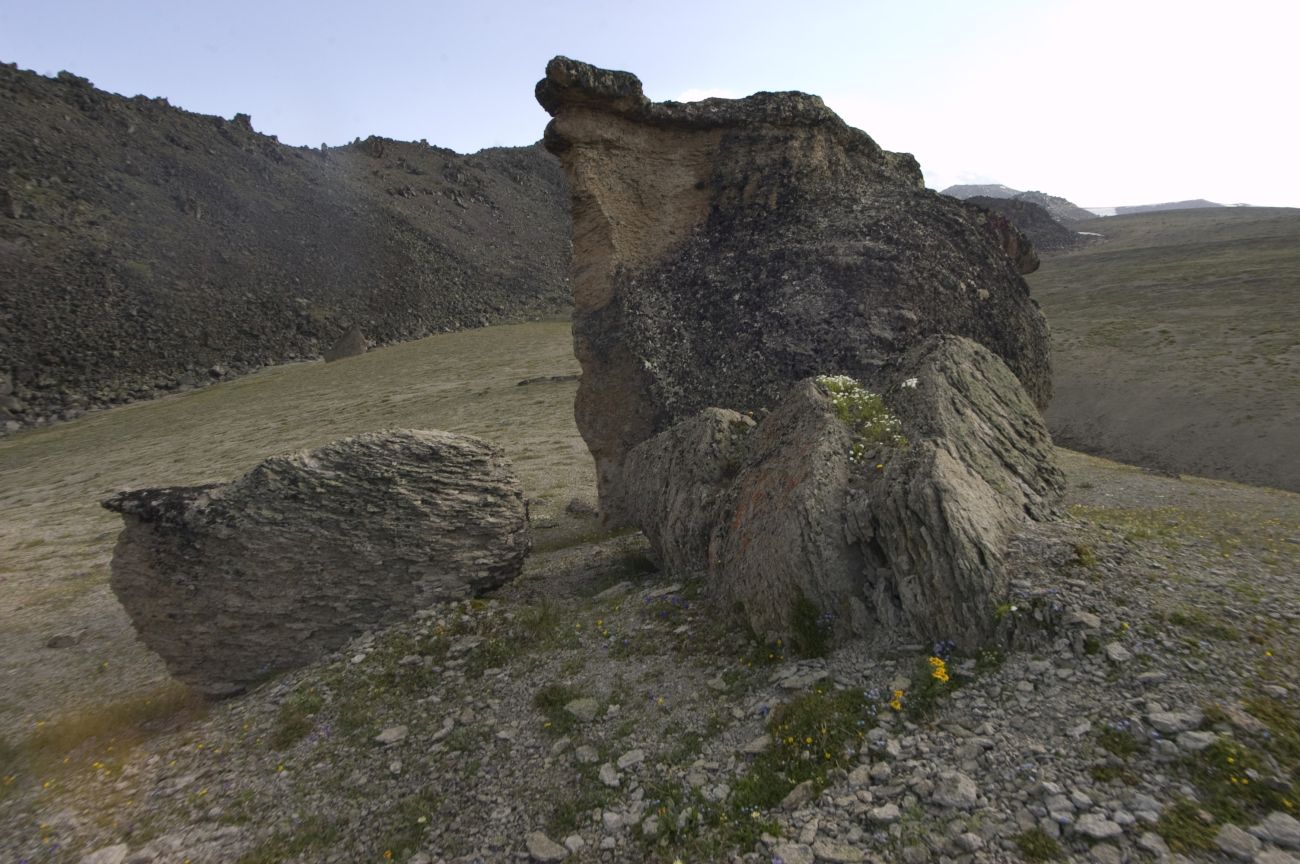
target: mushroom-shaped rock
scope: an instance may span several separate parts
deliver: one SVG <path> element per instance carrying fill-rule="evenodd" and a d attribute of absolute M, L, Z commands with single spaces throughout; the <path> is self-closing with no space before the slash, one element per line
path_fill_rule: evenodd
<path fill-rule="evenodd" d="M 628 521 L 631 504 L 623 477 L 626 455 L 640 443 L 708 407 L 758 413 L 773 407 L 795 381 L 826 372 L 848 374 L 875 386 L 887 364 L 932 334 L 955 334 L 981 343 L 1009 367 L 1039 409 L 1047 405 L 1051 388 L 1047 325 L 1019 272 L 1032 266 L 1030 244 L 1010 224 L 927 188 L 912 156 L 884 151 L 866 133 L 848 126 L 817 97 L 799 93 L 761 93 L 739 100 L 710 99 L 690 104 L 649 102 L 637 77 L 558 57 L 550 62 L 535 95 L 552 117 L 544 144 L 561 158 L 569 180 L 574 224 L 574 343 L 583 372 L 575 409 L 578 425 L 596 461 L 601 509 L 611 522 Z"/>

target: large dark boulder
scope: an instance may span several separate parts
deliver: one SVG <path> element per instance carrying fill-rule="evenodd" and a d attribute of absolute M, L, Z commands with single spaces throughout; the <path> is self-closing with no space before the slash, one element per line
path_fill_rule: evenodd
<path fill-rule="evenodd" d="M 394 431 L 356 436 L 311 451 L 268 459 L 231 484 L 125 491 L 103 502 L 126 522 L 112 559 L 111 585 L 144 643 L 161 656 L 176 677 L 213 696 L 234 693 L 279 671 L 308 663 L 363 631 L 403 617 L 434 602 L 478 595 L 517 576 L 530 546 L 523 491 L 499 448 L 473 437 L 434 431 Z"/>
<path fill-rule="evenodd" d="M 728 410 L 708 409 L 637 445 L 628 455 L 625 474 L 630 518 L 643 528 L 667 568 L 678 575 L 703 575 L 722 608 L 740 608 L 755 632 L 772 637 L 798 637 L 798 616 L 813 614 L 832 637 L 863 637 L 885 642 L 950 639 L 971 647 L 992 634 L 996 609 L 1008 596 L 1010 575 L 1004 565 L 1009 540 L 1031 520 L 1050 516 L 1064 485 L 1043 422 L 1015 376 L 995 355 L 975 342 L 960 337 L 930 337 L 884 370 L 883 411 L 867 412 L 879 435 L 856 421 L 846 423 L 836 395 L 819 378 L 799 381 L 759 424 Z"/>
<path fill-rule="evenodd" d="M 543 143 L 562 160 L 569 182 L 574 222 L 574 347 L 584 371 L 575 409 L 579 427 L 595 459 L 602 510 L 614 522 L 628 519 L 623 460 L 635 445 L 710 406 L 753 413 L 772 408 L 795 381 L 821 373 L 842 373 L 873 381 L 890 361 L 932 334 L 954 334 L 976 340 L 1002 359 L 1040 409 L 1050 398 L 1047 326 L 1018 270 L 1031 266 L 1027 242 L 1004 222 L 992 225 L 975 209 L 926 189 L 914 158 L 882 150 L 865 132 L 849 127 L 814 95 L 763 92 L 741 100 L 712 99 L 690 104 L 649 102 L 635 76 L 556 57 L 535 93 L 552 117 Z"/>

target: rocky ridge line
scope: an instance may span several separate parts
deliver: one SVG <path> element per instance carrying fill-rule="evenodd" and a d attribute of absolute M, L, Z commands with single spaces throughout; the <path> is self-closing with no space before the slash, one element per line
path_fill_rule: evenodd
<path fill-rule="evenodd" d="M 568 313 L 569 242 L 566 193 L 559 165 L 539 147 L 488 149 L 468 157 L 426 144 L 371 137 L 342 147 L 290 147 L 255 131 L 246 114 L 230 120 L 186 112 L 160 99 L 118 97 L 66 71 L 53 79 L 0 64 L 0 299 L 0 375 L 9 375 L 14 393 L 0 395 L 0 434 L 76 416 L 83 411 L 200 385 L 269 364 L 318 356 L 354 325 L 378 345 L 438 332 Z"/>

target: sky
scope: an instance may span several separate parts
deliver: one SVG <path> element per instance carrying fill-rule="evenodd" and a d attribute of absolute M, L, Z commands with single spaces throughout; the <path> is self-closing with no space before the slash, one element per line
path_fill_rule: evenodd
<path fill-rule="evenodd" d="M 49 75 L 65 69 L 121 95 L 161 96 L 187 110 L 224 116 L 249 113 L 256 129 L 294 145 L 336 145 L 372 134 L 431 143 L 464 152 L 537 141 L 548 119 L 531 95 L 548 59 L 557 54 L 636 73 L 654 100 L 744 95 L 761 90 L 799 90 L 816 94 L 887 149 L 914 153 L 931 187 L 992 182 L 1059 195 L 1083 206 L 1111 206 L 1202 198 L 1225 203 L 1300 207 L 1299 51 L 1300 4 L 1289 0 L 1123 0 L 909 0 L 841 2 L 619 2 L 505 2 L 226 0 L 0 0 L 0 60 Z"/>

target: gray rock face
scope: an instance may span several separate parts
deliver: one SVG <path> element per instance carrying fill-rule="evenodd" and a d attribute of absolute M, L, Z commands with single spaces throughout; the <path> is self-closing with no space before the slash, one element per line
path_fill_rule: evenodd
<path fill-rule="evenodd" d="M 160 655 L 176 677 L 213 696 L 234 693 L 278 671 L 308 663 L 366 629 L 441 600 L 471 597 L 516 577 L 530 547 L 526 509 L 521 488 L 500 449 L 473 437 L 433 431 L 395 431 L 360 435 L 305 452 L 268 459 L 230 484 L 130 491 L 109 498 L 103 506 L 122 514 L 126 524 L 114 552 L 110 584 L 145 644 Z"/>
<path fill-rule="evenodd" d="M 992 632 L 995 608 L 1008 596 L 1009 576 L 1003 566 L 1009 537 L 1031 518 L 1047 518 L 1064 486 L 1042 420 L 1011 372 L 987 349 L 960 337 L 932 337 L 893 364 L 887 373 L 895 382 L 882 396 L 908 440 L 906 446 L 876 445 L 854 454 L 854 434 L 837 413 L 832 397 L 814 378 L 798 383 L 758 425 L 734 412 L 710 408 L 639 445 L 629 453 L 624 473 L 631 521 L 641 526 L 670 573 L 706 574 L 723 608 L 741 607 L 756 633 L 790 637 L 797 606 L 807 600 L 835 635 L 956 640 L 974 645 Z"/>
<path fill-rule="evenodd" d="M 368 349 L 368 344 L 359 326 L 354 324 L 327 350 L 323 353 L 323 357 L 326 362 L 331 362 L 348 357 L 364 354 Z"/>
<path fill-rule="evenodd" d="M 595 459 L 602 510 L 611 521 L 624 521 L 630 503 L 622 478 L 624 460 L 632 447 L 709 407 L 756 413 L 773 407 L 793 383 L 814 374 L 841 373 L 875 382 L 888 362 L 932 334 L 957 334 L 982 343 L 1009 366 L 1039 408 L 1050 398 L 1047 327 L 1018 270 L 1033 266 L 1030 245 L 1008 222 L 993 223 L 977 209 L 925 189 L 914 158 L 881 149 L 866 133 L 849 127 L 816 97 L 798 93 L 762 93 L 740 100 L 712 99 L 690 104 L 649 102 L 635 76 L 556 57 L 537 88 L 537 99 L 553 117 L 543 143 L 561 159 L 569 179 L 574 223 L 574 338 L 583 373 L 575 411 L 580 429 Z"/>

